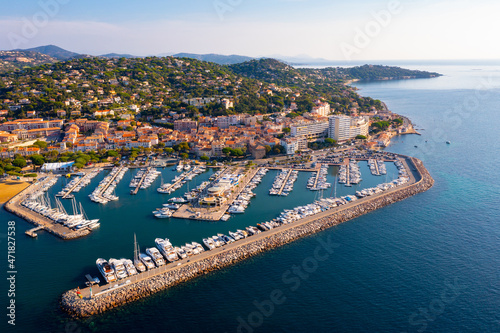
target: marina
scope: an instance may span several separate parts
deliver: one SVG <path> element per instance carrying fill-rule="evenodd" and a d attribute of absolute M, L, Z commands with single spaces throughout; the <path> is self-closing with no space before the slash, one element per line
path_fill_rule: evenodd
<path fill-rule="evenodd" d="M 95 189 L 89 196 L 90 200 L 91 200 L 97 203 L 105 204 L 111 201 L 115 201 L 120 198 L 113 193 L 117 185 L 123 177 L 129 168 L 122 166 L 118 167 L 114 167 L 111 171 L 99 184 Z"/>
<path fill-rule="evenodd" d="M 230 237 L 223 235 L 209 241 L 207 237 L 203 242 L 207 245 L 207 250 L 201 253 L 183 258 L 179 257 L 176 264 L 161 264 L 142 273 L 124 278 L 123 282 L 94 286 L 92 297 L 88 288 L 82 290 L 83 299 L 78 298 L 74 290 L 69 291 L 62 296 L 62 308 L 76 317 L 84 317 L 103 312 L 109 309 L 143 297 L 210 271 L 214 269 L 221 268 L 243 259 L 261 252 L 287 243 L 301 237 L 338 224 L 421 192 L 425 191 L 433 185 L 433 180 L 425 169 L 420 161 L 409 157 L 408 160 L 399 162 L 408 170 L 408 165 L 412 165 L 414 171 L 407 173 L 408 179 L 400 184 L 376 194 L 360 199 L 345 200 L 345 204 L 337 205 L 337 201 L 322 201 L 312 206 L 300 208 L 297 212 L 298 219 L 290 219 L 286 224 L 275 221 L 261 223 L 260 230 L 255 227 L 248 227 L 246 232 L 237 231 L 241 239 L 227 242 Z M 226 241 L 226 245 L 222 245 L 222 240 Z M 416 177 L 412 174 L 416 171 Z M 245 236 L 253 233 L 253 236 Z M 302 215 L 298 214 L 302 210 Z"/>
<path fill-rule="evenodd" d="M 44 193 L 54 185 L 57 181 L 58 177 L 50 175 L 31 185 L 7 202 L 3 207 L 8 211 L 22 218 L 28 222 L 35 225 L 37 227 L 27 231 L 26 234 L 33 238 L 37 237 L 36 231 L 44 230 L 66 240 L 79 238 L 87 235 L 91 232 L 91 228 L 74 229 L 66 225 L 58 223 L 54 220 L 57 217 L 64 217 L 63 213 L 43 205 L 42 202 L 46 200 Z"/>
<path fill-rule="evenodd" d="M 131 181 L 129 187 L 135 188 L 129 192 L 133 195 L 136 195 L 140 189 L 148 189 L 159 175 L 161 173 L 152 167 L 148 167 L 140 170 Z"/>
<path fill-rule="evenodd" d="M 253 178 L 259 172 L 259 168 L 253 168 L 249 170 L 239 167 L 235 167 L 222 170 L 216 175 L 209 186 L 196 197 L 192 199 L 192 203 L 182 205 L 172 216 L 176 218 L 210 221 L 218 221 L 222 219 L 233 203 L 246 188 Z M 237 212 L 244 212 L 241 207 Z M 234 214 L 237 210 L 232 210 Z"/>
<path fill-rule="evenodd" d="M 90 183 L 92 179 L 96 177 L 103 169 L 101 168 L 94 168 L 96 169 L 91 169 L 86 172 L 81 172 L 66 185 L 64 189 L 55 195 L 61 197 L 64 199 L 70 199 L 75 197 L 70 193 L 74 192 L 79 192 L 82 188 Z"/>
<path fill-rule="evenodd" d="M 177 171 L 188 170 L 179 175 L 174 177 L 171 183 L 162 183 L 160 187 L 156 191 L 163 194 L 170 194 L 174 192 L 183 186 L 186 182 L 191 180 L 198 175 L 206 171 L 206 168 L 203 166 L 196 166 L 192 168 L 189 164 L 184 164 L 186 165 L 179 164 L 176 168 Z"/>

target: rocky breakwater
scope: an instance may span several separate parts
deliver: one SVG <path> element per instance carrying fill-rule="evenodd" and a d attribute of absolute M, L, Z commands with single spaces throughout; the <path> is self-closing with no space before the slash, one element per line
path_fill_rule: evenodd
<path fill-rule="evenodd" d="M 363 199 L 330 211 L 323 212 L 303 221 L 297 221 L 290 225 L 282 226 L 274 232 L 263 233 L 258 236 L 253 236 L 255 240 L 226 250 L 203 259 L 184 264 L 173 268 L 166 272 L 138 282 L 129 284 L 93 298 L 78 298 L 75 289 L 69 291 L 62 295 L 61 302 L 61 307 L 72 316 L 79 317 L 88 317 L 153 294 L 160 291 L 201 275 L 227 266 L 270 249 L 281 246 L 297 239 L 331 227 L 425 191 L 433 186 L 434 181 L 423 165 L 421 161 L 412 158 L 407 161 L 414 165 L 415 169 L 420 175 L 416 182 L 386 192 L 376 196 Z"/>

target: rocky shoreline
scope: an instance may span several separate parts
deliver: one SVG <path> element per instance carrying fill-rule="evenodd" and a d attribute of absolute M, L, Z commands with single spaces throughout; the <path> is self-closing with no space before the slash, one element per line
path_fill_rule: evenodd
<path fill-rule="evenodd" d="M 420 177 L 412 184 L 372 199 L 357 203 L 350 207 L 337 211 L 333 211 L 328 215 L 294 227 L 228 250 L 201 260 L 195 261 L 172 269 L 167 272 L 152 277 L 120 288 L 90 299 L 77 297 L 76 288 L 63 294 L 61 298 L 61 308 L 74 317 L 83 318 L 102 313 L 108 310 L 136 300 L 143 298 L 201 275 L 230 265 L 267 250 L 281 246 L 300 238 L 334 226 L 425 191 L 433 186 L 434 181 L 419 159 L 407 158 L 414 166 Z"/>

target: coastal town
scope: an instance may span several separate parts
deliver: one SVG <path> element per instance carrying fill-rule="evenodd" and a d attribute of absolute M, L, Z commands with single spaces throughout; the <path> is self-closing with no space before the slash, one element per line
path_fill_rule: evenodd
<path fill-rule="evenodd" d="M 394 136 L 417 133 L 409 119 L 391 112 L 383 102 L 359 96 L 349 84 L 350 77 L 336 70 L 289 74 L 290 66 L 271 60 L 250 63 L 265 69 L 257 79 L 226 73 L 210 64 L 183 59 L 165 58 L 171 89 L 157 82 L 153 84 L 134 72 L 144 61 L 131 65 L 130 60 L 79 60 L 28 69 L 38 73 L 38 81 L 28 80 L 17 73 L 2 77 L 4 97 L 0 105 L 7 108 L 0 111 L 0 170 L 4 178 L 0 186 L 18 188 L 4 198 L 6 210 L 34 225 L 24 233 L 33 239 L 44 231 L 66 241 L 87 237 L 100 230 L 101 216 L 87 216 L 88 205 L 111 205 L 125 195 L 138 195 L 141 190 L 166 199 L 151 214 L 158 220 L 190 220 L 202 222 L 225 222 L 245 213 L 269 171 L 275 175 L 267 196 L 286 197 L 292 193 L 299 179 L 309 177 L 303 189 L 315 193 L 313 201 L 276 213 L 276 218 L 239 229 L 206 237 L 199 243 L 195 241 L 175 246 L 166 238 L 156 238 L 155 246 L 142 250 L 134 241 L 134 259 L 96 259 L 96 266 L 103 279 L 85 274 L 87 288 L 70 291 L 62 296 L 62 308 L 72 315 L 84 318 L 150 294 L 136 291 L 152 287 L 152 293 L 311 233 L 315 232 L 424 191 L 432 186 L 433 180 L 418 159 L 383 151 Z M 310 91 L 310 84 L 317 83 L 316 89 L 323 87 L 316 80 L 330 80 L 332 75 L 343 80 L 334 85 L 337 92 L 319 93 Z M 360 170 L 361 163 L 366 163 L 373 177 L 383 176 L 374 187 L 361 186 L 364 176 Z M 129 193 L 123 192 L 123 177 L 129 177 Z M 338 186 L 346 187 L 351 194 L 336 195 Z M 247 74 L 248 68 L 236 66 L 232 71 Z M 113 77 L 106 71 L 95 71 L 98 66 L 113 70 Z M 396 168 L 388 179 L 387 164 Z M 156 60 L 149 59 L 145 61 L 150 69 Z M 147 190 L 161 180 L 158 188 Z M 336 169 L 333 182 L 329 173 Z M 260 71 L 252 67 L 252 76 Z M 94 183 L 94 189 L 83 189 Z"/>

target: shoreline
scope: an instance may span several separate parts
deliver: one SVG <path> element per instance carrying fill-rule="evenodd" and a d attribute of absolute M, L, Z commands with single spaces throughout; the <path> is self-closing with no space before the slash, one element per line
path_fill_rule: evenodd
<path fill-rule="evenodd" d="M 76 289 L 69 290 L 61 296 L 60 307 L 72 317 L 82 318 L 89 317 L 148 296 L 214 270 L 223 268 L 263 252 L 286 244 L 303 237 L 310 235 L 337 225 L 430 189 L 435 182 L 420 160 L 410 157 L 399 155 L 404 158 L 410 169 L 409 174 L 418 173 L 418 180 L 411 176 L 413 181 L 408 184 L 389 190 L 378 195 L 357 200 L 349 204 L 320 213 L 292 223 L 231 244 L 224 247 L 210 251 L 206 251 L 199 255 L 191 258 L 190 262 L 182 259 L 176 266 L 172 265 L 163 266 L 151 275 L 141 279 L 136 276 L 134 282 L 122 282 L 121 286 L 115 287 L 104 284 L 105 289 L 95 286 L 97 291 L 91 299 L 88 288 L 81 290 L 83 298 L 77 297 Z M 129 281 L 134 279 L 129 277 Z"/>

